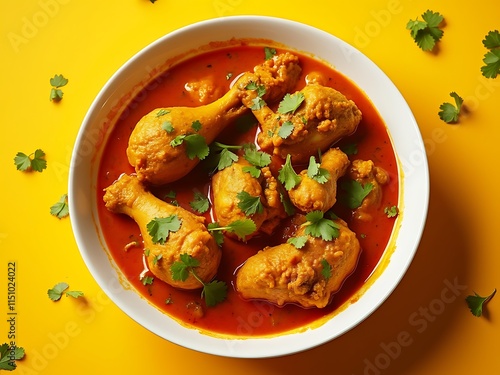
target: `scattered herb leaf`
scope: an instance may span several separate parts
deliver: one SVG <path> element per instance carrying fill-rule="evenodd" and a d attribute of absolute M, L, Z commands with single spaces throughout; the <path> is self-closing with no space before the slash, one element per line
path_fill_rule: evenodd
<path fill-rule="evenodd" d="M 341 200 L 351 209 L 355 209 L 359 207 L 362 203 L 364 198 L 370 193 L 373 188 L 373 183 L 368 183 L 363 186 L 361 183 L 355 180 L 343 180 L 340 185 L 345 194 L 341 196 Z"/>
<path fill-rule="evenodd" d="M 194 199 L 189 203 L 192 208 L 196 211 L 200 213 L 204 213 L 208 211 L 209 207 L 209 201 L 207 196 L 198 191 L 194 191 Z"/>
<path fill-rule="evenodd" d="M 326 259 L 322 259 L 321 261 L 322 269 L 321 273 L 324 278 L 328 281 L 330 279 L 332 272 L 332 268 L 328 261 Z"/>
<path fill-rule="evenodd" d="M 291 157 L 289 153 L 286 158 L 285 163 L 279 171 L 278 176 L 279 181 L 284 185 L 286 190 L 290 190 L 300 183 L 301 179 L 299 175 L 295 171 L 291 163 Z"/>
<path fill-rule="evenodd" d="M 15 346 L 13 347 L 9 346 L 9 344 L 5 343 L 0 346 L 0 369 L 10 371 L 11 371 L 17 368 L 15 361 L 23 359 L 25 355 L 24 348 Z"/>
<path fill-rule="evenodd" d="M 287 113 L 293 114 L 298 108 L 304 100 L 305 98 L 304 94 L 300 92 L 296 92 L 298 93 L 292 94 L 287 93 L 279 104 L 277 112 L 283 114 L 289 114 Z"/>
<path fill-rule="evenodd" d="M 171 112 L 169 111 L 171 110 L 163 109 L 159 109 L 157 113 L 156 112 L 156 116 L 157 118 L 165 115 Z"/>
<path fill-rule="evenodd" d="M 302 235 L 304 236 L 290 237 L 287 241 L 287 243 L 291 244 L 297 248 L 298 249 L 300 249 L 304 247 L 307 241 L 308 237 L 309 236 Z"/>
<path fill-rule="evenodd" d="M 198 134 L 184 134 L 176 137 L 170 142 L 170 146 L 175 147 L 179 146 L 185 142 L 186 148 L 186 152 L 188 156 L 191 160 L 197 157 L 201 160 L 205 159 L 208 155 L 210 151 L 205 139 L 202 135 Z"/>
<path fill-rule="evenodd" d="M 305 233 L 314 237 L 321 238 L 326 241 L 330 241 L 333 239 L 338 237 L 340 233 L 339 230 L 339 225 L 333 221 L 324 217 L 324 213 L 320 210 L 309 212 L 306 216 L 307 222 L 303 224 L 306 228 L 305 229 Z"/>
<path fill-rule="evenodd" d="M 264 47 L 265 59 L 265 60 L 269 60 L 273 58 L 274 54 L 275 56 L 277 52 L 275 48 L 268 47 Z"/>
<path fill-rule="evenodd" d="M 51 215 L 55 216 L 60 219 L 65 217 L 68 216 L 69 212 L 69 208 L 67 198 L 67 194 L 63 194 L 59 200 L 59 201 L 50 207 L 50 211 Z"/>
<path fill-rule="evenodd" d="M 49 97 L 51 101 L 56 101 L 56 102 L 60 101 L 63 97 L 63 91 L 59 88 L 64 86 L 68 83 L 68 79 L 66 79 L 62 74 L 60 75 L 56 75 L 52 78 L 50 79 L 50 83 L 53 87 L 51 88 L 50 97 Z"/>
<path fill-rule="evenodd" d="M 471 312 L 474 316 L 479 317 L 481 316 L 483 311 L 483 307 L 496 293 L 496 287 L 491 294 L 485 297 L 483 297 L 474 292 L 474 295 L 470 295 L 466 297 L 466 302 Z"/>
<path fill-rule="evenodd" d="M 406 26 L 415 42 L 423 51 L 431 51 L 435 45 L 442 37 L 444 33 L 439 27 L 444 18 L 440 13 L 428 10 L 422 14 L 423 21 L 417 20 L 419 19 L 409 21 Z"/>
<path fill-rule="evenodd" d="M 450 103 L 445 103 L 441 104 L 440 108 L 440 112 L 438 114 L 441 120 L 445 121 L 447 123 L 457 123 L 461 109 L 462 108 L 463 100 L 459 95 L 454 92 L 451 92 L 450 95 L 455 101 L 455 106 Z"/>
<path fill-rule="evenodd" d="M 230 233 L 234 234 L 239 238 L 244 241 L 247 236 L 255 232 L 257 228 L 255 222 L 251 219 L 245 219 L 241 220 L 237 220 L 231 223 L 226 226 L 221 226 L 217 223 L 212 223 L 212 225 L 208 225 L 208 230 L 214 233 L 219 232 L 224 230 Z M 216 237 L 216 241 L 218 242 Z"/>
<path fill-rule="evenodd" d="M 166 131 L 169 134 L 173 132 L 174 130 L 174 129 L 173 125 L 171 121 L 164 121 L 162 124 L 162 129 Z"/>
<path fill-rule="evenodd" d="M 481 67 L 482 74 L 487 78 L 496 78 L 500 71 L 500 33 L 497 29 L 489 32 L 485 37 L 485 38 L 482 42 L 484 46 L 489 50 L 485 55 L 483 59 L 485 65 Z"/>
<path fill-rule="evenodd" d="M 392 205 L 394 206 L 386 207 L 384 208 L 384 212 L 388 218 L 392 218 L 397 216 L 399 214 L 399 210 L 397 206 L 396 205 Z"/>
<path fill-rule="evenodd" d="M 154 277 L 150 276 L 144 276 L 140 278 L 141 282 L 144 286 L 151 285 L 152 285 L 153 281 L 154 281 Z"/>
<path fill-rule="evenodd" d="M 315 158 L 316 157 L 312 156 L 310 158 L 308 167 L 307 172 L 308 177 L 309 177 L 314 180 L 321 184 L 323 184 L 327 182 L 330 177 L 330 173 L 325 169 L 320 167 L 320 163 L 317 163 Z"/>
<path fill-rule="evenodd" d="M 294 126 L 293 122 L 289 121 L 285 121 L 280 127 L 278 131 L 278 137 L 279 135 L 282 139 L 286 139 L 293 133 L 294 127 Z"/>
<path fill-rule="evenodd" d="M 253 196 L 249 194 L 249 193 L 245 191 L 241 191 L 241 192 L 237 194 L 238 203 L 238 207 L 248 216 L 263 212 L 263 206 L 261 201 L 260 196 Z"/>
<path fill-rule="evenodd" d="M 21 152 L 18 152 L 15 157 L 14 160 L 17 170 L 24 171 L 33 171 L 42 172 L 47 167 L 47 163 L 45 159 L 44 160 L 45 154 L 41 149 L 37 149 L 33 154 L 27 155 Z"/>
<path fill-rule="evenodd" d="M 162 218 L 155 218 L 147 224 L 147 228 L 148 232 L 152 238 L 153 243 L 164 244 L 170 233 L 171 232 L 175 232 L 179 230 L 181 225 L 181 222 L 177 215 L 172 215 Z"/>
<path fill-rule="evenodd" d="M 63 282 L 59 282 L 61 283 L 56 284 L 53 288 L 49 289 L 47 293 L 49 298 L 53 301 L 59 301 L 63 294 L 64 293 L 68 296 L 70 296 L 76 298 L 83 296 L 83 292 L 79 291 L 66 291 L 69 287 L 68 283 Z"/>
<path fill-rule="evenodd" d="M 209 306 L 214 306 L 224 300 L 227 294 L 227 285 L 223 282 L 214 280 L 209 283 L 203 282 L 196 273 L 195 268 L 199 266 L 200 262 L 187 253 L 180 254 L 180 260 L 173 263 L 170 268 L 173 280 L 184 281 L 188 278 L 189 274 L 193 275 L 200 283 L 203 287 L 201 296 L 205 298 L 205 303 Z"/>

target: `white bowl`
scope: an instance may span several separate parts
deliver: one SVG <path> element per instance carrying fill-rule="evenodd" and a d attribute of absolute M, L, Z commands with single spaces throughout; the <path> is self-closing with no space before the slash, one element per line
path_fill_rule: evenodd
<path fill-rule="evenodd" d="M 74 234 L 82 256 L 93 277 L 109 297 L 128 315 L 147 329 L 172 342 L 197 351 L 224 356 L 246 358 L 259 358 L 286 355 L 318 346 L 343 334 L 364 320 L 379 307 L 397 286 L 410 264 L 417 249 L 426 219 L 429 193 L 429 181 L 426 154 L 418 126 L 405 100 L 389 78 L 370 60 L 359 51 L 336 37 L 310 26 L 282 19 L 254 16 L 236 16 L 205 21 L 174 31 L 148 46 L 134 56 L 116 72 L 102 89 L 91 106 L 84 120 L 75 143 L 69 179 L 69 204 Z M 400 207 L 402 211 L 393 250 L 384 255 L 372 278 L 356 303 L 350 304 L 318 327 L 299 332 L 264 338 L 231 339 L 207 334 L 185 327 L 153 306 L 131 288 L 127 288 L 125 279 L 111 259 L 100 231 L 96 205 L 96 179 L 98 159 L 106 137 L 111 129 L 117 109 L 124 103 L 126 95 L 137 91 L 137 84 L 153 77 L 156 68 L 162 66 L 167 60 L 214 41 L 225 41 L 234 38 L 262 38 L 272 40 L 299 51 L 305 51 L 331 64 L 364 91 L 378 110 L 388 127 L 399 162 L 400 180 Z"/>

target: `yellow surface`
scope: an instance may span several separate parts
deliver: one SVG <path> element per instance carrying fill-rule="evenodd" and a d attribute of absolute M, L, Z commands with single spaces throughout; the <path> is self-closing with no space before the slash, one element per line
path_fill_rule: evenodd
<path fill-rule="evenodd" d="M 474 291 L 484 295 L 500 287 L 498 231 L 498 142 L 500 138 L 500 77 L 492 81 L 482 77 L 480 69 L 485 51 L 481 42 L 488 31 L 499 28 L 500 2 L 480 6 L 478 2 L 389 0 L 359 0 L 355 2 L 268 0 L 157 1 L 139 0 L 24 0 L 3 2 L 0 9 L 0 81 L 1 125 L 0 152 L 2 207 L 0 231 L 0 343 L 8 341 L 7 305 L 8 261 L 16 262 L 16 342 L 28 353 L 15 372 L 22 374 L 171 374 L 175 373 L 232 374 L 445 374 L 500 373 L 498 353 L 500 294 L 487 305 L 487 315 L 477 319 L 470 314 L 463 299 Z M 398 86 L 414 112 L 426 144 L 430 166 L 431 194 L 428 222 L 416 258 L 398 288 L 372 316 L 339 339 L 303 353 L 281 358 L 258 360 L 229 359 L 197 353 L 162 340 L 137 324 L 111 303 L 92 278 L 80 256 L 74 240 L 69 219 L 59 220 L 49 214 L 49 207 L 67 192 L 70 155 L 79 126 L 93 99 L 110 76 L 137 51 L 172 30 L 204 19 L 247 14 L 279 16 L 307 23 L 328 31 L 355 46 L 378 64 Z M 416 47 L 405 28 L 407 21 L 421 15 L 428 8 L 442 13 L 447 21 L 437 53 L 425 53 Z M 48 167 L 42 174 L 17 172 L 12 160 L 18 151 L 30 153 L 41 147 L 47 154 Z M 437 116 L 440 104 L 450 100 L 451 90 L 465 98 L 469 109 L 457 125 L 446 125 Z M 62 280 L 68 283 L 71 289 L 82 290 L 87 298 L 78 300 L 65 297 L 55 304 L 48 299 L 46 290 Z M 49 102 L 50 78 L 55 74 L 63 74 L 70 79 L 60 104 Z"/>

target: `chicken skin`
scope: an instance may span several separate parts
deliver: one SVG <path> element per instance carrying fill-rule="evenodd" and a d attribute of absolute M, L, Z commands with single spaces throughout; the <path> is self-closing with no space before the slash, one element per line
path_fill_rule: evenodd
<path fill-rule="evenodd" d="M 301 163 L 307 161 L 312 152 L 319 150 L 323 152 L 340 139 L 345 136 L 352 134 L 361 120 L 362 114 L 353 101 L 347 99 L 343 94 L 332 88 L 320 85 L 316 83 L 307 84 L 301 91 L 292 95 L 303 95 L 304 100 L 296 110 L 285 113 L 276 113 L 267 105 L 252 111 L 263 129 L 258 136 L 258 144 L 264 150 L 284 158 L 289 154 L 294 162 Z M 292 127 L 290 134 L 281 132 L 284 126 Z"/>
<path fill-rule="evenodd" d="M 322 308 L 328 305 L 331 300 L 333 294 L 339 290 L 345 279 L 355 270 L 360 252 L 360 245 L 355 235 L 341 219 L 335 220 L 339 227 L 339 236 L 331 241 L 326 241 L 320 238 L 308 236 L 305 245 L 299 249 L 289 242 L 271 247 L 267 247 L 250 257 L 238 271 L 236 281 L 236 289 L 244 299 L 263 299 L 280 306 L 290 303 L 299 305 L 306 308 L 313 307 Z M 304 227 L 300 227 L 295 236 L 304 236 Z M 305 216 L 297 216 L 301 222 L 305 221 Z M 324 272 L 325 267 L 330 267 L 330 272 Z"/>
<path fill-rule="evenodd" d="M 252 219 L 256 225 L 256 230 L 251 234 L 246 236 L 244 240 L 249 239 L 260 231 L 267 234 L 271 234 L 282 218 L 286 216 L 280 197 L 278 189 L 278 182 L 272 174 L 268 167 L 262 168 L 260 177 L 257 179 L 243 169 L 252 165 L 244 159 L 240 158 L 239 160 L 228 167 L 216 173 L 212 178 L 213 206 L 214 213 L 217 221 L 222 227 L 226 226 L 238 220 Z M 243 192 L 249 195 L 247 197 L 258 198 L 261 208 L 249 213 L 245 212 L 245 209 L 240 207 L 242 200 L 238 196 Z"/>
<path fill-rule="evenodd" d="M 372 160 L 354 160 L 351 165 L 347 173 L 351 179 L 356 180 L 364 186 L 369 183 L 373 186 L 368 195 L 364 198 L 361 205 L 353 212 L 354 218 L 364 221 L 368 221 L 371 220 L 373 210 L 379 207 L 381 202 L 383 191 L 382 186 L 388 183 L 389 179 L 389 174 L 382 168 L 375 166 Z"/>
<path fill-rule="evenodd" d="M 196 269 L 196 273 L 203 282 L 210 282 L 216 273 L 221 259 L 221 251 L 213 237 L 207 230 L 204 224 L 204 218 L 193 214 L 183 208 L 169 204 L 159 199 L 146 190 L 136 176 L 124 174 L 110 186 L 105 189 L 104 200 L 107 209 L 111 212 L 125 214 L 135 220 L 139 227 L 144 241 L 144 248 L 148 249 L 147 260 L 149 270 L 159 279 L 175 287 L 183 289 L 197 289 L 202 287 L 201 283 L 190 274 L 185 281 L 174 280 L 170 269 L 172 264 L 180 259 L 180 254 L 187 254 L 199 261 L 199 265 Z M 168 236 L 164 242 L 154 240 L 148 229 L 148 225 L 153 219 L 174 217 L 180 221 L 180 226 L 178 230 L 170 230 Z"/>
<path fill-rule="evenodd" d="M 320 183 L 313 177 L 309 177 L 307 169 L 301 171 L 299 175 L 301 180 L 299 184 L 293 188 L 289 190 L 289 196 L 293 205 L 303 212 L 309 212 L 318 210 L 325 212 L 332 208 L 337 199 L 337 181 L 346 171 L 350 163 L 346 154 L 337 148 L 332 148 L 322 155 L 320 168 L 328 172 L 328 176 L 326 182 Z"/>
<path fill-rule="evenodd" d="M 126 152 L 129 162 L 135 169 L 139 180 L 155 185 L 160 185 L 175 181 L 185 176 L 208 154 L 208 145 L 219 135 L 221 131 L 247 110 L 246 106 L 241 102 L 250 101 L 256 95 L 254 90 L 246 88 L 251 81 L 265 88 L 265 98 L 270 102 L 280 100 L 290 88 L 295 86 L 301 70 L 297 56 L 287 53 L 276 56 L 260 65 L 255 67 L 253 72 L 244 72 L 232 87 L 220 98 L 208 104 L 192 107 L 180 107 L 158 108 L 147 114 L 137 123 L 131 134 Z M 193 152 L 190 148 L 201 149 L 206 150 L 201 153 Z"/>

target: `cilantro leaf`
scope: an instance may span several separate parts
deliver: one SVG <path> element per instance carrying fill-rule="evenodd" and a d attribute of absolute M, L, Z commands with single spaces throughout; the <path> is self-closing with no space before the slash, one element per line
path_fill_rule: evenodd
<path fill-rule="evenodd" d="M 355 209 L 361 206 L 363 200 L 370 192 L 373 188 L 373 183 L 368 183 L 364 186 L 359 182 L 355 180 L 343 180 L 340 185 L 345 194 L 341 196 L 341 200 L 351 209 Z"/>
<path fill-rule="evenodd" d="M 253 165 L 257 167 L 262 168 L 268 166 L 271 162 L 271 155 L 265 152 L 259 151 L 255 149 L 250 148 L 246 148 L 245 151 L 244 158 Z"/>
<path fill-rule="evenodd" d="M 14 160 L 17 170 L 24 171 L 33 171 L 42 172 L 47 166 L 47 161 L 44 159 L 45 155 L 44 151 L 40 149 L 36 149 L 32 154 L 28 155 L 21 152 L 18 152 L 15 157 Z"/>
<path fill-rule="evenodd" d="M 206 305 L 210 307 L 214 306 L 221 302 L 225 300 L 227 293 L 227 287 L 226 283 L 221 281 L 214 280 L 209 283 L 203 285 L 202 296 L 203 298 L 204 296 Z"/>
<path fill-rule="evenodd" d="M 65 217 L 68 216 L 69 212 L 69 208 L 67 198 L 67 194 L 63 194 L 59 200 L 59 201 L 54 204 L 50 207 L 50 211 L 51 215 L 55 216 L 60 219 Z"/>
<path fill-rule="evenodd" d="M 175 232 L 179 230 L 181 225 L 181 222 L 177 215 L 172 215 L 162 218 L 155 218 L 148 223 L 147 228 L 148 232 L 152 238 L 153 243 L 164 244 L 169 235 L 171 231 Z"/>
<path fill-rule="evenodd" d="M 231 151 L 226 148 L 225 148 L 221 150 L 219 157 L 219 161 L 217 165 L 217 168 L 219 171 L 224 169 L 230 166 L 239 159 L 238 155 Z"/>
<path fill-rule="evenodd" d="M 325 218 L 323 212 L 318 210 L 310 212 L 306 215 L 307 222 L 303 224 L 306 228 L 305 229 L 305 233 L 314 237 L 321 238 L 326 241 L 330 241 L 333 239 L 338 237 L 340 233 L 339 230 L 339 225 L 333 221 L 329 219 Z"/>
<path fill-rule="evenodd" d="M 392 218 L 397 216 L 399 214 L 399 210 L 397 206 L 395 205 L 389 207 L 385 207 L 384 212 L 387 216 L 388 218 Z"/>
<path fill-rule="evenodd" d="M 331 277 L 332 273 L 332 268 L 328 261 L 326 259 L 322 259 L 321 261 L 322 269 L 321 273 L 323 277 L 327 280 Z"/>
<path fill-rule="evenodd" d="M 285 163 L 279 171 L 278 176 L 279 181 L 284 185 L 286 190 L 290 190 L 300 183 L 301 179 L 299 175 L 295 171 L 291 163 L 291 157 L 288 153 Z"/>
<path fill-rule="evenodd" d="M 150 285 L 154 282 L 154 277 L 150 276 L 142 276 L 140 279 L 142 284 L 145 286 Z"/>
<path fill-rule="evenodd" d="M 171 112 L 169 111 L 171 110 L 169 110 L 162 108 L 161 110 L 160 108 L 156 114 L 156 116 L 157 118 L 165 115 Z"/>
<path fill-rule="evenodd" d="M 201 131 L 202 126 L 201 122 L 198 120 L 194 120 L 196 121 L 193 121 L 191 126 L 193 130 L 194 129 L 197 133 L 200 129 Z"/>
<path fill-rule="evenodd" d="M 304 100 L 305 98 L 304 94 L 300 92 L 298 92 L 292 95 L 288 93 L 287 93 L 279 104 L 278 109 L 278 113 L 285 114 L 289 113 L 292 114 L 295 112 Z"/>
<path fill-rule="evenodd" d="M 171 147 L 175 147 L 179 146 L 185 142 L 186 148 L 186 152 L 188 156 L 191 160 L 197 157 L 201 160 L 205 159 L 208 155 L 210 151 L 205 139 L 202 135 L 198 134 L 183 134 L 174 138 L 170 143 Z"/>
<path fill-rule="evenodd" d="M 314 156 L 311 156 L 309 161 L 309 165 L 307 171 L 307 176 L 321 184 L 323 184 L 327 182 L 330 177 L 330 173 L 325 169 L 320 167 L 320 163 L 317 163 Z"/>
<path fill-rule="evenodd" d="M 53 301 L 58 301 L 62 297 L 63 293 L 74 298 L 77 298 L 84 295 L 83 292 L 79 291 L 66 291 L 69 287 L 68 283 L 62 282 L 61 282 L 57 284 L 52 288 L 47 291 L 48 297 Z"/>
<path fill-rule="evenodd" d="M 164 121 L 162 124 L 162 129 L 166 131 L 169 134 L 173 132 L 174 130 L 174 129 L 173 125 L 171 121 Z"/>
<path fill-rule="evenodd" d="M 200 192 L 195 190 L 194 195 L 194 199 L 189 203 L 192 208 L 196 211 L 200 213 L 204 213 L 208 211 L 209 207 L 209 202 L 208 197 L 207 197 Z"/>
<path fill-rule="evenodd" d="M 265 59 L 265 60 L 269 60 L 273 58 L 273 56 L 277 54 L 277 52 L 275 48 L 268 47 L 264 47 Z"/>
<path fill-rule="evenodd" d="M 425 51 L 431 51 L 435 45 L 442 37 L 444 33 L 439 27 L 444 18 L 440 13 L 428 10 L 422 14 L 423 21 L 415 20 L 411 20 L 406 24 L 406 29 L 410 30 L 410 35 L 421 49 Z"/>
<path fill-rule="evenodd" d="M 244 241 L 248 235 L 254 233 L 257 229 L 255 222 L 251 219 L 245 219 L 241 220 L 237 220 L 231 223 L 226 226 L 221 226 L 217 223 L 208 226 L 208 230 L 212 232 L 217 232 L 225 230 L 230 233 L 234 233 L 237 237 Z"/>
<path fill-rule="evenodd" d="M 450 95 L 455 101 L 455 106 L 450 103 L 445 103 L 441 104 L 440 108 L 440 112 L 438 114 L 440 118 L 447 123 L 457 123 L 461 109 L 462 108 L 463 100 L 459 95 L 454 92 L 451 92 Z"/>
<path fill-rule="evenodd" d="M 251 110 L 256 111 L 262 109 L 265 105 L 266 107 L 266 103 L 261 97 L 257 97 L 253 99 L 252 100 L 252 105 L 250 108 Z"/>
<path fill-rule="evenodd" d="M 0 346 L 0 369 L 10 371 L 16 369 L 16 365 L 15 360 L 20 360 L 24 358 L 25 352 L 23 348 L 15 346 L 13 347 L 9 346 L 9 344 L 5 343 Z"/>
<path fill-rule="evenodd" d="M 227 286 L 225 282 L 214 280 L 209 283 L 205 283 L 200 279 L 195 270 L 200 264 L 199 260 L 186 253 L 180 254 L 180 260 L 173 263 L 170 268 L 173 279 L 179 281 L 185 281 L 190 274 L 200 282 L 203 287 L 201 295 L 205 300 L 207 306 L 214 306 L 224 300 L 227 294 Z"/>
<path fill-rule="evenodd" d="M 59 101 L 62 99 L 63 95 L 63 91 L 58 88 L 65 86 L 68 82 L 68 78 L 67 80 L 63 75 L 55 75 L 54 77 L 50 79 L 50 83 L 52 87 L 53 86 L 51 90 L 49 99 L 52 101 Z"/>
<path fill-rule="evenodd" d="M 496 287 L 491 294 L 485 297 L 483 297 L 474 292 L 474 295 L 470 295 L 466 297 L 466 302 L 471 312 L 474 316 L 479 317 L 482 315 L 483 307 L 496 293 Z"/>
<path fill-rule="evenodd" d="M 66 282 L 61 282 L 57 284 L 52 288 L 47 291 L 49 298 L 53 301 L 57 301 L 61 298 L 63 293 L 69 286 Z"/>
<path fill-rule="evenodd" d="M 263 206 L 261 201 L 260 196 L 253 196 L 249 194 L 249 193 L 245 191 L 241 191 L 241 192 L 237 194 L 238 203 L 238 207 L 248 216 L 258 213 L 263 213 Z"/>
<path fill-rule="evenodd" d="M 500 75 L 500 33 L 497 29 L 489 32 L 485 37 L 483 41 L 483 45 L 489 50 L 485 55 L 483 61 L 485 64 L 481 69 L 483 75 L 487 78 L 496 78 L 499 73 Z"/>
<path fill-rule="evenodd" d="M 224 237 L 221 231 L 219 224 L 216 222 L 211 222 L 213 223 L 209 223 L 207 226 L 208 231 L 211 232 L 218 246 L 220 246 L 222 245 L 224 241 Z"/>
<path fill-rule="evenodd" d="M 287 241 L 287 243 L 291 244 L 297 248 L 298 249 L 300 249 L 304 247 L 307 242 L 308 236 L 302 235 L 304 236 L 290 237 Z"/>
<path fill-rule="evenodd" d="M 285 139 L 289 137 L 293 132 L 294 128 L 294 126 L 293 122 L 289 121 L 285 121 L 280 127 L 278 131 L 278 136 L 279 136 L 283 139 Z"/>

